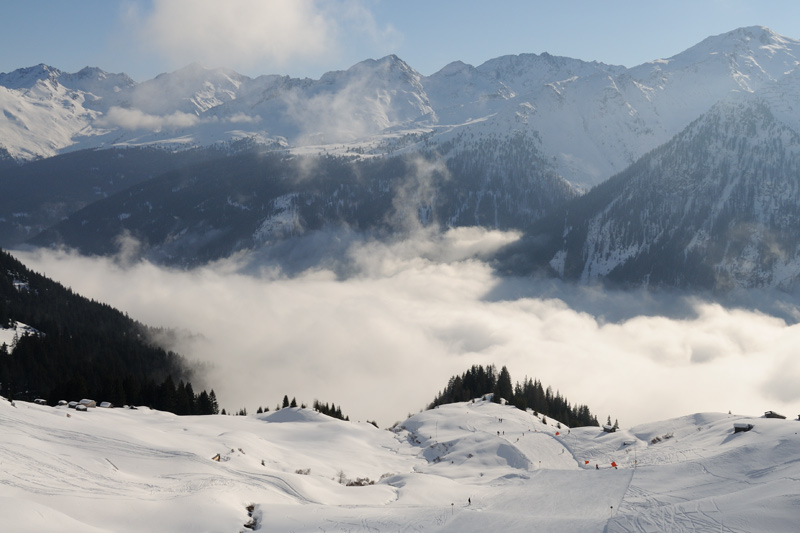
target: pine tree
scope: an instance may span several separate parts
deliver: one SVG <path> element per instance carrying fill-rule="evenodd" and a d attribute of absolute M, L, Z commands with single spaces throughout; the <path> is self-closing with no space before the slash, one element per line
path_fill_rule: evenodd
<path fill-rule="evenodd" d="M 191 414 L 191 401 L 188 396 L 186 386 L 183 380 L 180 380 L 175 392 L 174 405 L 174 413 L 180 415 L 186 415 Z"/>
<path fill-rule="evenodd" d="M 493 401 L 499 404 L 502 398 L 508 401 L 513 400 L 514 392 L 510 376 L 510 374 L 504 365 L 501 370 L 493 391 L 494 392 Z"/>
<path fill-rule="evenodd" d="M 176 407 L 176 388 L 170 374 L 164 381 L 158 389 L 155 405 L 154 407 L 159 410 L 174 412 Z"/>
<path fill-rule="evenodd" d="M 293 397 L 292 401 L 291 399 L 290 407 L 295 408 L 297 407 L 297 403 L 295 398 Z"/>
<path fill-rule="evenodd" d="M 215 393 L 213 389 L 212 389 L 209 394 L 209 398 L 211 406 L 211 413 L 209 414 L 219 414 L 219 407 Z"/>
<path fill-rule="evenodd" d="M 195 396 L 191 382 L 187 382 L 185 388 L 186 396 L 186 400 L 188 404 L 188 410 L 187 415 L 193 415 L 197 414 L 196 394 Z"/>
<path fill-rule="evenodd" d="M 289 407 L 290 405 L 290 403 L 287 395 L 285 395 L 283 400 L 282 407 L 285 408 Z"/>
<path fill-rule="evenodd" d="M 198 395 L 197 402 L 197 414 L 204 415 L 209 415 L 214 414 L 212 405 L 209 394 L 204 390 Z"/>

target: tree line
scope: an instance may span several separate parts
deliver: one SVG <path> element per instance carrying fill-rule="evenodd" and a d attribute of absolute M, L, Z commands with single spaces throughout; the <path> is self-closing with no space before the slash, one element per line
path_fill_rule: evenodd
<path fill-rule="evenodd" d="M 315 399 L 311 407 L 322 414 L 345 421 L 350 421 L 349 416 L 343 415 L 341 408 L 332 403 L 330 405 L 326 402 L 325 404 Z M 298 404 L 294 396 L 290 402 L 288 395 L 285 395 L 282 402 L 278 403 L 275 409 L 277 411 L 283 408 L 297 408 Z M 270 411 L 269 407 L 263 407 L 259 406 L 256 413 L 259 414 L 266 413 Z M 242 409 L 237 413 L 240 415 L 246 415 L 247 413 L 246 409 Z M 308 406 L 303 402 L 298 406 L 304 410 Z"/>
<path fill-rule="evenodd" d="M 495 365 L 489 365 L 485 368 L 480 365 L 474 365 L 461 375 L 451 377 L 445 389 L 439 393 L 428 407 L 429 409 L 445 404 L 468 401 L 492 392 L 494 401 L 499 403 L 502 399 L 522 410 L 529 409 L 565 424 L 570 427 L 599 426 L 598 421 L 586 405 L 573 405 L 557 391 L 553 392 L 551 387 L 544 388 L 540 380 L 528 378 L 513 385 L 510 374 L 504 365 L 498 374 Z"/>

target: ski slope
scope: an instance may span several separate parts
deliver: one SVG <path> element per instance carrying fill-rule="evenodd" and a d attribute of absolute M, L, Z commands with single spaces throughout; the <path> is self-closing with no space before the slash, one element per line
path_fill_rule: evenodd
<path fill-rule="evenodd" d="M 726 531 L 795 531 L 800 495 L 800 422 L 722 414 L 698 414 L 606 434 L 599 428 L 560 428 L 530 412 L 479 400 L 423 411 L 388 431 L 364 422 L 341 422 L 308 409 L 292 408 L 255 416 L 179 416 L 147 409 L 91 409 L 87 412 L 20 402 L 0 401 L 0 513 L 3 531 L 59 532 L 248 531 L 246 523 L 262 531 L 571 531 L 575 532 Z M 733 423 L 753 423 L 752 431 L 733 434 Z M 347 487 L 342 482 L 362 478 L 375 484 Z"/>

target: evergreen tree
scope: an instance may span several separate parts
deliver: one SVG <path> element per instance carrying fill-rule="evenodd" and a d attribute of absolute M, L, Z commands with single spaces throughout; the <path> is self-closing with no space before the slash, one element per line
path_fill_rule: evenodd
<path fill-rule="evenodd" d="M 191 404 L 192 400 L 188 397 L 186 386 L 183 380 L 180 380 L 175 392 L 174 401 L 174 413 L 180 415 L 186 415 L 191 414 Z"/>
<path fill-rule="evenodd" d="M 188 412 L 185 414 L 192 415 L 197 414 L 196 396 L 194 393 L 193 388 L 191 382 L 187 382 L 185 386 L 186 403 L 188 404 Z"/>
<path fill-rule="evenodd" d="M 286 408 L 290 406 L 290 401 L 289 403 L 288 395 L 285 395 L 283 399 L 282 408 Z"/>
<path fill-rule="evenodd" d="M 505 366 L 498 375 L 493 364 L 486 368 L 478 365 L 474 365 L 461 376 L 454 376 L 449 380 L 446 388 L 435 397 L 429 408 L 444 404 L 465 401 L 490 391 L 494 393 L 493 399 L 498 402 L 503 398 L 519 409 L 532 409 L 537 416 L 541 413 L 571 427 L 600 425 L 585 405 L 573 406 L 558 392 L 549 387 L 545 390 L 540 381 L 528 378 L 512 387 L 510 374 Z"/>
<path fill-rule="evenodd" d="M 154 407 L 159 410 L 174 412 L 176 405 L 176 388 L 171 375 L 167 376 L 167 377 L 159 388 Z"/>
<path fill-rule="evenodd" d="M 21 321 L 45 333 L 17 335 L 13 354 L 8 348 L 0 354 L 0 375 L 5 388 L 18 383 L 25 399 L 38 395 L 51 401 L 91 398 L 116 404 L 150 405 L 159 409 L 188 414 L 194 413 L 196 399 L 190 384 L 183 379 L 190 371 L 180 355 L 164 350 L 146 341 L 152 329 L 132 320 L 126 315 L 108 306 L 76 295 L 71 290 L 29 270 L 7 253 L 0 249 L 0 325 Z M 27 290 L 17 289 L 17 282 L 22 282 Z M 183 382 L 175 387 L 174 378 Z"/>
<path fill-rule="evenodd" d="M 332 402 L 329 407 L 328 403 L 323 404 L 316 399 L 313 403 L 312 407 L 316 410 L 322 414 L 336 418 L 342 420 L 349 421 L 349 416 L 343 416 L 341 409 L 336 407 Z"/>
<path fill-rule="evenodd" d="M 514 393 L 510 375 L 505 365 L 501 370 L 493 391 L 494 392 L 493 401 L 500 403 L 501 398 L 509 401 L 513 401 Z"/>
<path fill-rule="evenodd" d="M 219 407 L 215 393 L 213 389 L 212 389 L 209 394 L 209 399 L 211 406 L 211 413 L 209 414 L 218 414 L 219 412 Z"/>
<path fill-rule="evenodd" d="M 200 394 L 197 399 L 197 414 L 204 415 L 209 415 L 214 414 L 212 405 L 209 394 L 204 390 Z"/>

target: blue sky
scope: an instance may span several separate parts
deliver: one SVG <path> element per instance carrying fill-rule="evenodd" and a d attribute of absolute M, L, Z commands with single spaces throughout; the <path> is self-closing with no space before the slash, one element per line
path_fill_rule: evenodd
<path fill-rule="evenodd" d="M 793 0 L 748 1 L 738 0 L 674 0 L 669 2 L 596 0 L 533 1 L 337 0 L 80 0 L 4 0 L 0 6 L 0 73 L 44 62 L 71 73 L 85 66 L 96 66 L 110 72 L 125 72 L 139 82 L 195 62 L 208 67 L 226 66 L 246 75 L 275 74 L 317 78 L 326 71 L 345 69 L 359 61 L 395 53 L 422 74 L 431 74 L 452 61 L 459 60 L 476 65 L 499 55 L 542 52 L 629 66 L 678 53 L 707 37 L 743 26 L 762 25 L 788 37 L 800 38 L 800 2 Z"/>

